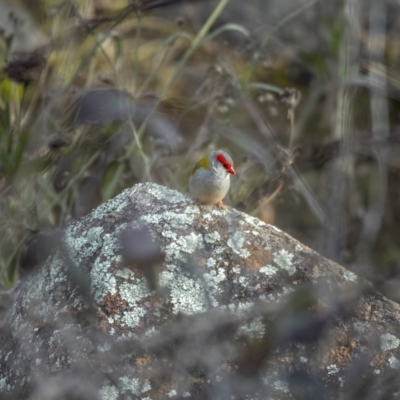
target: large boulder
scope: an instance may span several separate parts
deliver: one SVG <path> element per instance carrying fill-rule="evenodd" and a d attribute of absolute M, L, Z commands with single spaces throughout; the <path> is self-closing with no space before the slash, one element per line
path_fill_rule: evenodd
<path fill-rule="evenodd" d="M 45 264 L 20 281 L 13 290 L 2 295 L 2 321 L 0 335 L 0 398 L 21 399 L 175 399 L 237 399 L 388 398 L 400 393 L 398 370 L 400 366 L 400 306 L 375 292 L 369 284 L 339 265 L 322 257 L 275 227 L 233 209 L 221 210 L 212 205 L 199 205 L 183 194 L 152 183 L 135 185 L 68 227 L 59 244 Z"/>

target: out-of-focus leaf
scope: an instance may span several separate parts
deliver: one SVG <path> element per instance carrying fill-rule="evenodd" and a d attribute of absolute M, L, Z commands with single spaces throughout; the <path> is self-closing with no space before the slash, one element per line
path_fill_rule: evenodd
<path fill-rule="evenodd" d="M 249 84 L 246 86 L 250 89 L 259 89 L 271 92 L 277 93 L 278 95 L 282 95 L 284 92 L 284 90 L 274 85 L 260 82 L 253 82 Z"/>
<path fill-rule="evenodd" d="M 229 23 L 220 27 L 209 34 L 206 38 L 206 40 L 211 40 L 213 39 L 222 33 L 228 31 L 236 31 L 242 33 L 248 40 L 250 37 L 250 32 L 244 26 L 237 24 L 233 23 Z"/>
<path fill-rule="evenodd" d="M 30 53 L 47 44 L 48 40 L 44 34 L 39 29 L 32 18 L 27 11 L 20 7 L 14 2 L 0 0 L 0 32 L 8 45 L 9 57 L 13 55 L 13 54 Z"/>

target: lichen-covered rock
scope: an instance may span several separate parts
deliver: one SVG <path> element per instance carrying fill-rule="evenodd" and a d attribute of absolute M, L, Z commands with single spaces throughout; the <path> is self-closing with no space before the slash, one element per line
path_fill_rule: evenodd
<path fill-rule="evenodd" d="M 0 336 L 0 398 L 38 399 L 71 398 L 100 399 L 139 398 L 144 400 L 169 398 L 224 399 L 355 398 L 366 391 L 373 399 L 400 393 L 398 370 L 400 366 L 400 306 L 381 296 L 353 273 L 324 258 L 276 228 L 233 209 L 221 210 L 212 205 L 198 205 L 182 194 L 155 184 L 138 184 L 96 209 L 88 216 L 71 224 L 58 248 L 42 267 L 19 282 L 9 295 L 13 297 L 11 305 L 4 310 Z M 132 232 L 133 250 L 145 226 L 164 253 L 162 268 L 154 272 L 158 286 L 152 290 L 147 269 L 156 268 L 150 257 L 146 265 L 122 257 L 130 243 L 120 241 L 123 232 Z"/>

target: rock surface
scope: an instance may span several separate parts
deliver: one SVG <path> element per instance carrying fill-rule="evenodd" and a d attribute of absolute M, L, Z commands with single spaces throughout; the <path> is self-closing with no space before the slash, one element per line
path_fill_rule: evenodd
<path fill-rule="evenodd" d="M 0 398 L 23 399 L 83 398 L 88 399 L 149 399 L 181 398 L 198 399 L 387 398 L 400 394 L 398 371 L 400 367 L 400 306 L 377 293 L 353 273 L 319 255 L 276 228 L 233 209 L 223 211 L 211 205 L 198 205 L 180 193 L 155 184 L 147 183 L 137 185 L 99 207 L 83 219 L 72 223 L 66 231 L 62 242 L 43 266 L 17 284 L 8 295 L 10 306 L 3 306 L 0 336 Z M 140 253 L 145 232 L 147 228 L 164 253 L 161 269 L 157 269 L 160 253 L 153 259 L 128 253 Z"/>

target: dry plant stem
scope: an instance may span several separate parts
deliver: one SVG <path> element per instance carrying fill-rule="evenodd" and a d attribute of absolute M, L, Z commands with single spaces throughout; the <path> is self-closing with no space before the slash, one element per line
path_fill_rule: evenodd
<path fill-rule="evenodd" d="M 19 98 L 18 100 L 18 96 L 17 92 L 20 87 L 20 85 L 12 81 L 11 84 L 11 93 L 10 100 L 11 98 L 9 110 L 10 110 L 10 121 L 12 125 L 13 123 L 15 127 L 18 126 L 21 118 L 21 106 Z"/>
<path fill-rule="evenodd" d="M 119 25 L 127 16 L 135 10 L 134 4 L 131 4 L 126 7 L 116 19 L 112 25 L 107 33 L 99 39 L 96 42 L 92 49 L 83 59 L 68 83 L 66 86 L 66 89 L 70 88 L 71 86 L 78 76 L 83 68 L 89 63 L 91 59 L 95 54 L 98 48 L 102 46 L 103 42 L 109 38 L 112 34 L 113 29 Z"/>
<path fill-rule="evenodd" d="M 297 107 L 299 103 L 301 96 L 300 92 L 296 91 L 292 94 L 290 101 L 288 113 L 288 116 L 290 120 L 290 129 L 291 127 L 290 136 L 289 147 L 288 154 L 289 152 L 289 157 L 293 158 L 295 137 L 296 133 L 295 114 L 295 110 Z"/>
<path fill-rule="evenodd" d="M 387 13 L 387 6 L 385 2 L 372 2 L 369 17 L 369 27 L 368 48 L 371 68 L 369 74 L 371 101 L 370 106 L 371 112 L 372 132 L 374 140 L 383 143 L 389 138 L 389 120 L 387 84 L 387 75 L 384 57 L 386 33 Z M 376 242 L 381 227 L 387 195 L 388 174 L 386 162 L 387 156 L 387 149 L 377 145 L 374 150 L 374 153 L 378 166 L 377 176 L 372 181 L 371 187 L 373 188 L 371 195 L 375 197 L 364 218 L 361 236 L 357 251 L 358 264 L 368 265 L 368 261 L 371 260 L 371 253 Z"/>
<path fill-rule="evenodd" d="M 141 28 L 142 26 L 141 21 L 142 23 L 141 13 L 138 14 L 137 21 L 136 33 L 135 42 L 133 56 L 133 66 L 134 64 L 133 71 L 133 90 L 135 94 L 138 90 L 138 82 L 139 56 L 139 52 L 141 36 Z"/>
<path fill-rule="evenodd" d="M 209 129 L 209 125 L 210 121 L 212 121 L 213 112 L 212 108 L 208 108 L 203 122 L 198 130 L 196 134 L 195 139 L 190 147 L 187 152 L 186 156 L 187 158 L 191 155 L 197 150 L 203 146 L 206 142 L 210 135 Z"/>
<path fill-rule="evenodd" d="M 280 142 L 274 133 L 272 128 L 260 113 L 250 97 L 246 95 L 244 103 L 247 110 L 256 125 L 258 130 L 269 140 L 273 140 L 277 144 Z"/>
<path fill-rule="evenodd" d="M 147 117 L 139 129 L 138 133 L 139 137 L 141 137 L 148 122 L 152 115 L 158 107 L 161 101 L 164 97 L 179 74 L 185 65 L 187 61 L 193 53 L 199 46 L 207 33 L 211 28 L 217 18 L 226 6 L 230 0 L 220 0 L 218 5 L 205 23 L 200 31 L 192 41 L 188 49 L 183 56 L 176 67 L 174 71 L 167 80 L 160 95 L 159 99 L 154 106 L 152 111 Z"/>
<path fill-rule="evenodd" d="M 327 174 L 327 188 L 326 199 L 327 217 L 323 227 L 324 232 L 321 236 L 320 252 L 332 260 L 339 260 L 347 234 L 346 219 L 348 202 L 349 186 L 354 174 L 354 164 L 353 157 L 349 150 L 351 144 L 354 127 L 353 114 L 355 91 L 353 87 L 346 86 L 347 81 L 358 76 L 360 57 L 360 46 L 359 39 L 361 35 L 360 19 L 361 11 L 361 0 L 345 0 L 344 15 L 347 21 L 343 35 L 340 49 L 339 68 L 339 88 L 337 98 L 337 107 L 334 130 L 334 138 L 339 141 L 341 145 L 339 157 L 333 163 Z"/>
<path fill-rule="evenodd" d="M 325 218 L 325 213 L 321 205 L 311 189 L 301 176 L 294 165 L 292 167 L 288 172 L 291 179 L 295 185 L 296 189 L 301 193 L 310 208 L 318 220 L 319 220 L 322 224 Z M 257 109 L 250 98 L 246 98 L 245 105 L 247 110 L 261 133 L 268 139 L 273 139 L 277 146 L 279 142 L 272 129 L 267 123 Z M 271 201 L 274 199 L 281 189 L 280 187 L 279 190 L 276 194 L 272 193 L 273 198 Z"/>
<path fill-rule="evenodd" d="M 264 200 L 263 205 L 267 205 L 274 201 L 275 199 L 278 195 L 282 189 L 284 185 L 285 181 L 283 178 L 280 181 L 278 186 L 275 190 L 268 198 Z"/>
<path fill-rule="evenodd" d="M 50 203 L 47 207 L 43 209 L 41 214 L 38 218 L 40 219 L 49 214 L 54 205 L 62 199 L 64 193 L 72 187 L 78 180 L 87 170 L 90 166 L 97 158 L 100 153 L 99 151 L 96 151 L 84 166 L 80 170 L 68 183 L 63 192 L 55 195 Z M 5 263 L 6 268 L 8 269 L 18 253 L 20 249 L 29 237 L 29 233 L 25 233 L 21 238 L 15 246 L 14 250 L 8 258 Z"/>
<path fill-rule="evenodd" d="M 149 158 L 147 156 L 144 152 L 139 138 L 137 134 L 137 131 L 131 119 L 129 119 L 129 125 L 133 133 L 135 143 L 142 159 L 143 159 L 143 163 L 145 168 L 145 179 L 152 182 L 152 177 L 151 175 Z M 103 200 L 105 201 L 111 198 L 113 194 L 123 172 L 124 163 L 122 162 L 118 164 L 117 172 L 116 170 L 111 181 L 107 186 L 104 192 Z M 128 160 L 125 156 L 123 159 Z M 130 155 L 133 156 L 133 154 Z"/>
<path fill-rule="evenodd" d="M 82 17 L 78 9 L 76 9 L 77 17 L 79 22 L 86 30 L 89 34 L 91 34 L 97 41 L 97 36 L 93 28 L 89 27 L 87 23 Z M 102 54 L 105 58 L 108 63 L 109 63 L 110 67 L 114 69 L 115 71 L 115 67 L 104 48 L 103 47 L 103 42 L 101 42 L 99 46 L 99 48 Z M 111 33 L 111 30 L 108 32 Z M 94 51 L 93 56 L 95 53 Z"/>
<path fill-rule="evenodd" d="M 214 23 L 229 1 L 230 0 L 220 0 L 218 5 L 205 23 L 200 31 L 192 41 L 190 46 L 165 84 L 159 98 L 148 115 L 139 128 L 136 134 L 138 140 L 140 140 L 145 130 L 149 120 L 157 109 L 161 101 L 164 97 L 172 84 L 177 77 L 189 58 L 198 47 Z M 124 158 L 130 158 L 134 152 L 136 141 L 129 146 L 128 147 Z M 117 176 L 121 176 L 123 169 L 123 165 L 120 164 L 117 169 L 116 174 Z"/>
<path fill-rule="evenodd" d="M 155 68 L 153 68 L 143 84 L 136 93 L 136 97 L 140 97 L 141 94 L 145 93 L 148 86 L 164 65 L 170 50 L 172 46 L 170 42 L 174 43 L 176 39 L 180 37 L 186 38 L 189 42 L 193 40 L 191 36 L 179 30 L 167 38 L 157 51 L 156 53 L 161 52 L 159 51 L 164 51 L 162 58 Z"/>
<path fill-rule="evenodd" d="M 197 49 L 216 20 L 226 6 L 230 0 L 221 0 L 217 6 L 206 22 L 203 26 L 200 31 L 193 40 L 189 48 L 179 62 L 177 66 L 165 84 L 162 92 L 161 97 L 165 96 L 165 95 L 174 81 L 177 77 L 187 61 L 196 49 Z"/>
<path fill-rule="evenodd" d="M 273 201 L 278 195 L 284 186 L 286 179 L 294 161 L 294 144 L 296 127 L 295 126 L 295 110 L 299 103 L 300 97 L 300 93 L 294 90 L 290 94 L 290 96 L 287 102 L 289 106 L 288 113 L 288 117 L 290 121 L 290 134 L 289 145 L 288 150 L 285 151 L 286 155 L 286 160 L 282 167 L 281 174 L 281 178 L 280 182 L 278 186 L 272 194 L 265 200 L 264 204 L 267 205 Z"/>
<path fill-rule="evenodd" d="M 41 75 L 36 89 L 33 93 L 28 107 L 21 119 L 21 126 L 23 126 L 28 123 L 30 117 L 34 111 L 38 100 L 43 92 L 45 87 L 46 79 L 49 69 L 49 63 L 46 63 L 46 65 Z"/>
<path fill-rule="evenodd" d="M 289 171 L 289 176 L 294 185 L 295 189 L 300 192 L 307 204 L 310 209 L 321 224 L 321 225 L 325 222 L 326 218 L 326 212 L 308 184 L 303 178 L 298 170 L 294 164 Z"/>
<path fill-rule="evenodd" d="M 263 40 L 262 43 L 262 48 L 264 48 L 267 44 L 271 37 L 273 37 L 276 32 L 283 26 L 290 21 L 305 11 L 309 8 L 313 6 L 318 2 L 321 0 L 313 0 L 299 8 L 295 11 L 284 18 L 276 24 L 273 28 L 266 36 Z"/>
<path fill-rule="evenodd" d="M 313 0 L 299 8 L 292 13 L 288 15 L 277 23 L 265 37 L 261 44 L 261 49 L 265 48 L 269 41 L 275 34 L 279 29 L 302 13 L 316 4 L 319 0 Z M 260 57 L 260 52 L 255 52 L 249 71 L 244 81 L 244 88 L 248 85 L 251 80 L 256 67 L 259 61 Z"/>

